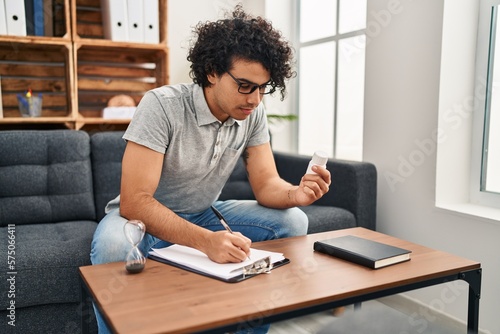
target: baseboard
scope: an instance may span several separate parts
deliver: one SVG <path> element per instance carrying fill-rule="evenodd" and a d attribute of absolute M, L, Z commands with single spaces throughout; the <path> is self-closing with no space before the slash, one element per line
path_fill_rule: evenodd
<path fill-rule="evenodd" d="M 467 327 L 466 322 L 443 312 L 430 307 L 420 301 L 403 294 L 394 295 L 378 299 L 376 300 L 392 308 L 400 311 L 409 316 L 408 321 L 416 326 L 425 330 L 426 324 L 430 322 L 434 322 L 437 324 L 442 324 L 447 327 L 456 329 L 458 333 L 465 333 Z M 490 334 L 492 332 L 479 329 L 479 334 Z"/>

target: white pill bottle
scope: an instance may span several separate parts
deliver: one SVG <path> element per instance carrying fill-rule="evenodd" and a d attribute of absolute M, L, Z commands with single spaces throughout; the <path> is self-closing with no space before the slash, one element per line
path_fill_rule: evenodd
<path fill-rule="evenodd" d="M 320 166 L 324 168 L 326 168 L 326 164 L 328 160 L 328 156 L 325 152 L 321 151 L 316 151 L 313 155 L 311 161 L 309 162 L 306 174 L 316 174 L 313 170 L 312 172 L 312 167 L 315 165 Z"/>

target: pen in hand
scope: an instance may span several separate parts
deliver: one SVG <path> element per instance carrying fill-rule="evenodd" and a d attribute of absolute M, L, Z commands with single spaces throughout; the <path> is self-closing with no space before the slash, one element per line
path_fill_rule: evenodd
<path fill-rule="evenodd" d="M 223 226 L 229 233 L 233 234 L 233 232 L 227 223 L 225 219 L 219 211 L 213 206 L 211 206 L 212 211 L 213 211 L 219 220 L 220 222 Z M 250 256 L 248 256 L 248 259 L 251 260 Z"/>

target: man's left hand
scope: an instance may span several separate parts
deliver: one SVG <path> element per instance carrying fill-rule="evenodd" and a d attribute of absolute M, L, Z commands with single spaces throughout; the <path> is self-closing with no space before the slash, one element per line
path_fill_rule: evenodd
<path fill-rule="evenodd" d="M 306 206 L 311 204 L 320 198 L 329 191 L 329 189 L 331 182 L 331 176 L 330 172 L 326 169 L 322 167 L 318 166 L 313 166 L 313 171 L 318 174 L 305 174 L 302 178 L 298 188 L 292 191 L 294 199 L 298 206 Z"/>

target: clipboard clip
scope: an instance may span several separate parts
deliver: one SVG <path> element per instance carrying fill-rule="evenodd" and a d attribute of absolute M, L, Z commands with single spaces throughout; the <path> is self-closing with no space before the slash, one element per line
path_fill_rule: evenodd
<path fill-rule="evenodd" d="M 269 274 L 270 273 L 273 266 L 271 262 L 271 260 L 270 256 L 269 256 L 243 267 L 243 276 L 250 275 L 264 274 L 263 273 Z"/>

